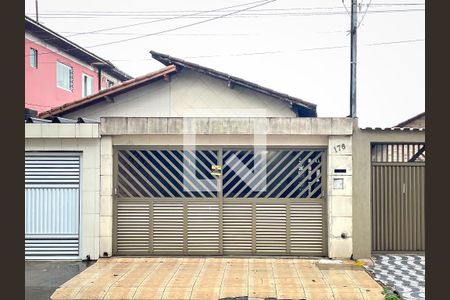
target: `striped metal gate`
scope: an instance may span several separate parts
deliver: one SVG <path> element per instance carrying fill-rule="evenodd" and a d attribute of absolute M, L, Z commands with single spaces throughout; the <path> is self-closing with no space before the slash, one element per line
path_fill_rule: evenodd
<path fill-rule="evenodd" d="M 373 144 L 372 149 L 372 251 L 377 252 L 406 252 L 425 251 L 425 145 L 421 144 Z"/>
<path fill-rule="evenodd" d="M 79 223 L 80 201 L 80 156 L 72 154 L 52 153 L 26 153 L 25 158 L 25 259 L 36 259 L 79 258 Z"/>
<path fill-rule="evenodd" d="M 115 212 L 113 253 L 117 255 L 178 254 L 225 254 L 325 255 L 325 228 L 324 161 L 324 150 L 318 149 L 303 150 L 271 149 L 262 152 L 251 149 L 233 149 L 221 148 L 186 151 L 179 149 L 119 149 L 115 151 L 115 178 L 116 194 L 114 208 Z"/>

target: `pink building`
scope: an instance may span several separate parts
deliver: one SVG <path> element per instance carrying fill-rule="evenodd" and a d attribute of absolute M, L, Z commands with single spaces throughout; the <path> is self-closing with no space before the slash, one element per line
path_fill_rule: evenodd
<path fill-rule="evenodd" d="M 118 83 L 131 79 L 132 77 L 121 71 L 108 61 L 79 46 L 39 23 L 25 16 L 25 107 L 41 112 L 90 95 L 102 89 L 110 87 Z"/>

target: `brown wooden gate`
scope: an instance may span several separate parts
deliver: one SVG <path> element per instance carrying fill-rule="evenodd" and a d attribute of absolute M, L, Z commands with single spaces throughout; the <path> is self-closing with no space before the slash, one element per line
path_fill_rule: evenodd
<path fill-rule="evenodd" d="M 381 252 L 412 252 L 425 250 L 425 195 L 424 191 L 425 183 L 425 144 L 372 144 L 372 151 L 372 246 L 372 251 Z"/>

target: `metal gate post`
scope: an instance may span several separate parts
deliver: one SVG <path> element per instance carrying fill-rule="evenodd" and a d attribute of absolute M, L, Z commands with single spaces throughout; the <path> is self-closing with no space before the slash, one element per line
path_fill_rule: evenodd
<path fill-rule="evenodd" d="M 221 166 L 220 174 L 218 179 L 217 182 L 218 191 L 217 192 L 219 207 L 219 254 L 223 256 L 223 192 L 222 188 L 223 184 L 223 172 L 222 174 L 223 166 L 223 148 L 220 148 L 216 151 L 218 151 L 218 165 Z"/>

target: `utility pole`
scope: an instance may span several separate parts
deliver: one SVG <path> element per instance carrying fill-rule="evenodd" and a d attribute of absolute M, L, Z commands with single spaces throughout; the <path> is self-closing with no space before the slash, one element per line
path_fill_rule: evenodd
<path fill-rule="evenodd" d="M 39 22 L 38 7 L 38 0 L 35 0 L 35 4 L 36 18 L 36 22 Z"/>
<path fill-rule="evenodd" d="M 352 0 L 351 9 L 351 67 L 351 71 L 350 94 L 350 115 L 352 118 L 356 118 L 356 81 L 357 51 L 357 0 Z"/>

